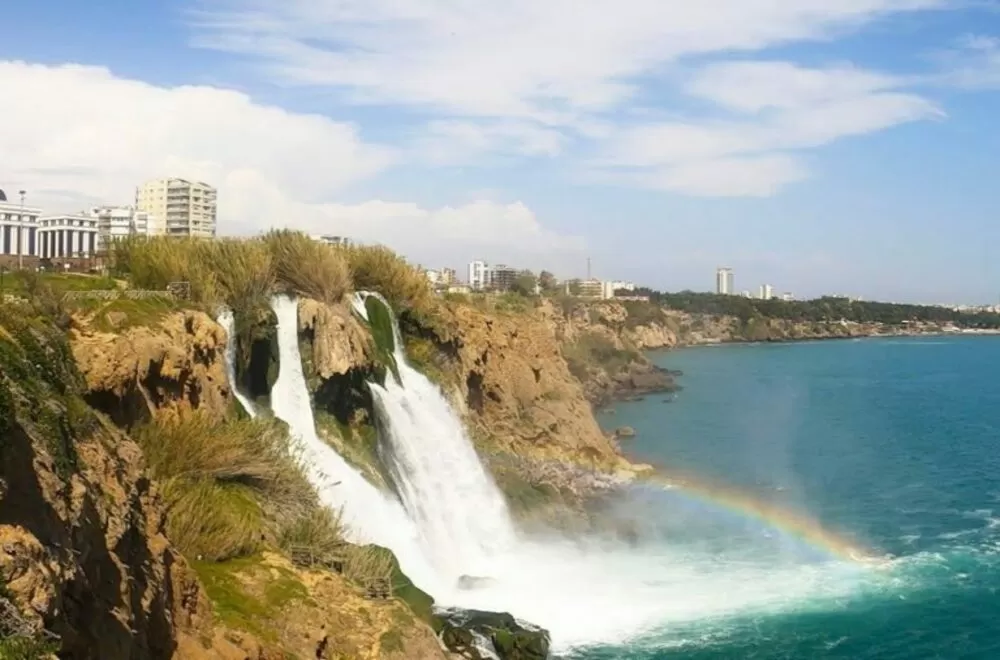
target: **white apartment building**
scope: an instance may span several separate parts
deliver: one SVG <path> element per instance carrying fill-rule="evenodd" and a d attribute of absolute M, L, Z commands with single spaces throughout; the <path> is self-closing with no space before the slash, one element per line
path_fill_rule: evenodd
<path fill-rule="evenodd" d="M 329 245 L 339 247 L 348 247 L 354 242 L 349 238 L 344 236 L 330 235 L 318 235 L 311 237 L 317 241 Z"/>
<path fill-rule="evenodd" d="M 93 257 L 97 254 L 98 238 L 98 220 L 90 215 L 81 213 L 43 216 L 38 219 L 38 242 L 36 255 L 42 259 L 84 259 Z"/>
<path fill-rule="evenodd" d="M 759 298 L 762 300 L 771 300 L 774 296 L 774 290 L 772 285 L 768 284 L 762 284 L 759 288 Z"/>
<path fill-rule="evenodd" d="M 607 283 L 610 288 L 612 292 L 620 290 L 625 290 L 631 292 L 635 291 L 636 287 L 635 283 L 630 281 L 611 281 Z"/>
<path fill-rule="evenodd" d="M 716 293 L 720 295 L 733 295 L 735 290 L 734 287 L 734 277 L 732 269 L 728 268 L 718 268 L 716 274 Z"/>
<path fill-rule="evenodd" d="M 37 208 L 24 206 L 22 193 L 20 202 L 9 201 L 4 191 L 0 189 L 0 264 L 17 265 L 26 257 L 33 257 L 37 254 L 38 242 L 38 219 L 42 210 Z"/>
<path fill-rule="evenodd" d="M 215 188 L 205 183 L 176 178 L 167 178 L 149 181 L 136 188 L 135 208 L 155 218 L 155 223 L 150 229 L 149 234 L 165 234 L 169 236 L 184 237 L 213 238 L 216 234 L 217 216 L 217 192 Z"/>
<path fill-rule="evenodd" d="M 473 261 L 468 264 L 468 281 L 470 289 L 474 291 L 481 291 L 490 287 L 492 283 L 491 271 L 487 263 L 483 261 Z"/>
<path fill-rule="evenodd" d="M 149 213 L 130 206 L 103 206 L 90 209 L 90 217 L 97 219 L 98 235 L 97 252 L 106 252 L 113 242 L 129 236 L 139 235 L 144 236 L 149 234 L 150 227 L 156 225 L 156 219 Z"/>

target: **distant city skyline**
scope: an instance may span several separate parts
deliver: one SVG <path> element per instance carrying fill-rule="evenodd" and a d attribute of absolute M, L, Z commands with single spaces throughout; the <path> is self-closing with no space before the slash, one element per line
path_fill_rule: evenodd
<path fill-rule="evenodd" d="M 996 159 L 1000 149 L 1000 38 L 995 4 L 928 0 L 807 3 L 765 0 L 718 0 L 709 12 L 695 4 L 621 0 L 608 21 L 606 3 L 584 0 L 572 4 L 511 0 L 498 12 L 494 2 L 428 3 L 419 11 L 391 0 L 287 2 L 272 0 L 152 0 L 123 11 L 110 4 L 41 0 L 6 6 L 0 52 L 0 89 L 31 92 L 5 94 L 0 109 L 0 188 L 28 191 L 29 204 L 56 215 L 131 200 L 137 183 L 174 174 L 218 186 L 218 234 L 250 236 L 275 225 L 387 245 L 417 262 L 462 270 L 472 258 L 582 278 L 590 256 L 595 277 L 629 280 L 660 290 L 712 290 L 709 274 L 722 263 L 734 270 L 739 291 L 767 283 L 805 299 L 840 290 L 869 299 L 995 303 L 1000 297 L 1000 259 Z"/>

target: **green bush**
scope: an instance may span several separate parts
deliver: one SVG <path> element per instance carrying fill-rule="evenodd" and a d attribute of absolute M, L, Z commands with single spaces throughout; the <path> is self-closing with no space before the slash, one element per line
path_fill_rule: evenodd
<path fill-rule="evenodd" d="M 319 506 L 314 492 L 291 453 L 285 427 L 274 420 L 250 419 L 216 421 L 205 415 L 197 414 L 180 420 L 147 425 L 136 430 L 133 435 L 143 448 L 151 474 L 164 484 L 163 491 L 168 510 L 167 533 L 183 552 L 189 556 L 218 561 L 252 554 L 270 543 L 277 544 L 297 528 L 318 526 L 325 518 L 315 512 Z M 339 535 L 339 526 L 334 518 L 326 517 L 331 527 L 327 535 Z"/>

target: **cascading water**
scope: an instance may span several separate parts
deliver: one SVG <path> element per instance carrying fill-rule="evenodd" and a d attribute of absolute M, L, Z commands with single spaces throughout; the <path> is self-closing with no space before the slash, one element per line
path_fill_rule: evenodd
<path fill-rule="evenodd" d="M 438 388 L 408 365 L 397 325 L 393 317 L 394 355 L 401 383 L 388 375 L 383 386 L 371 384 L 380 426 L 380 450 L 409 515 L 418 524 L 421 546 L 438 578 L 429 590 L 441 605 L 509 612 L 550 630 L 555 649 L 635 638 L 667 623 L 679 625 L 748 610 L 760 611 L 786 606 L 789 600 L 842 597 L 853 588 L 856 568 L 837 563 L 818 565 L 792 563 L 775 566 L 773 553 L 752 551 L 751 556 L 713 554 L 697 546 L 656 542 L 631 546 L 558 538 L 518 538 L 501 494 L 485 471 L 460 421 Z M 458 589 L 457 578 L 463 574 L 485 578 L 472 589 Z M 665 512 L 638 501 L 647 520 L 654 521 Z M 354 298 L 356 313 L 367 319 L 366 294 Z"/>
<path fill-rule="evenodd" d="M 236 381 L 235 366 L 235 325 L 234 316 L 231 310 L 225 309 L 219 313 L 217 321 L 224 329 L 227 335 L 225 355 L 225 365 L 230 386 L 232 392 L 245 411 L 251 418 L 255 418 L 257 413 L 252 402 L 238 390 Z"/>
<path fill-rule="evenodd" d="M 422 542 L 430 560 L 445 580 L 455 583 L 461 575 L 484 575 L 491 570 L 491 559 L 509 551 L 517 539 L 504 498 L 483 467 L 458 418 L 442 395 L 440 389 L 408 364 L 396 322 L 393 317 L 394 352 L 400 383 L 388 375 L 384 385 L 370 384 L 380 425 L 383 455 L 406 509 L 419 528 Z M 363 298 L 370 293 L 356 297 L 355 309 L 367 317 Z M 388 303 L 381 300 L 389 311 Z"/>
<path fill-rule="evenodd" d="M 272 300 L 272 307 L 276 315 L 280 363 L 279 374 L 270 394 L 274 415 L 288 424 L 290 435 L 297 444 L 308 477 L 325 505 L 342 510 L 344 521 L 356 542 L 378 544 L 393 550 L 403 569 L 414 582 L 424 588 L 433 589 L 437 584 L 434 574 L 427 565 L 419 545 L 417 530 L 398 501 L 382 493 L 353 468 L 332 448 L 319 438 L 316 432 L 311 400 L 303 373 L 298 342 L 298 312 L 297 301 L 286 296 L 275 296 Z"/>

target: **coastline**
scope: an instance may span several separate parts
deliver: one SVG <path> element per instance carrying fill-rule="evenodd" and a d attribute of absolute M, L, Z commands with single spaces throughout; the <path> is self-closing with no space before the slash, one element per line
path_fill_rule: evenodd
<path fill-rule="evenodd" d="M 680 349 L 732 345 L 778 344 L 802 343 L 870 339 L 914 338 L 923 337 L 993 337 L 1000 336 L 1000 329 L 965 329 L 963 330 L 925 330 L 845 335 L 819 335 L 803 337 L 770 337 L 762 339 L 736 338 L 708 338 L 701 340 L 691 340 L 680 341 L 672 346 L 664 346 L 646 349 L 645 354 L 658 354 Z"/>

